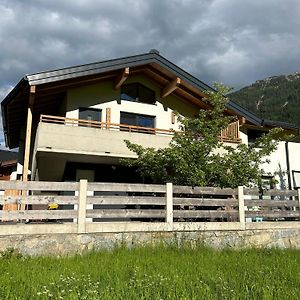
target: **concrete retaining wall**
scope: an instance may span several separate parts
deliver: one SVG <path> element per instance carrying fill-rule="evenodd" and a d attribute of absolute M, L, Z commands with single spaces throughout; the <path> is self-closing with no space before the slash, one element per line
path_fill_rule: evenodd
<path fill-rule="evenodd" d="M 195 245 L 199 242 L 217 249 L 228 247 L 238 248 L 255 247 L 300 248 L 300 229 L 270 229 L 268 230 L 208 231 L 172 232 L 137 232 L 115 233 L 88 233 L 82 234 L 72 233 L 68 233 L 24 235 L 10 235 L 0 236 L 0 251 L 10 248 L 14 248 L 23 254 L 32 256 L 39 255 L 64 255 L 78 253 L 83 253 L 90 250 L 111 249 L 121 244 L 125 244 L 129 247 L 133 247 L 138 245 L 153 244 L 162 242 L 167 243 L 178 243 L 187 242 Z"/>

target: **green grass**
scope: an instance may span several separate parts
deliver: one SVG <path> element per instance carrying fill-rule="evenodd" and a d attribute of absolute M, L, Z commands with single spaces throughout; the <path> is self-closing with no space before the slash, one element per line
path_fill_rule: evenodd
<path fill-rule="evenodd" d="M 271 249 L 257 250 L 253 249 L 243 250 L 225 250 L 217 251 L 199 246 L 193 249 L 187 246 L 179 248 L 172 246 L 147 247 L 128 249 L 121 247 L 111 251 L 103 251 L 63 258 L 47 257 L 26 258 L 17 256 L 12 253 L 8 253 L 0 258 L 0 299 L 281 299 L 300 299 L 300 250 L 283 250 Z"/>

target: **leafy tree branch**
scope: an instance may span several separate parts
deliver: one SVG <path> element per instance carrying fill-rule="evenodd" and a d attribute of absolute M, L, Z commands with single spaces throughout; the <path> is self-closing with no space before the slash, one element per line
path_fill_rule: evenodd
<path fill-rule="evenodd" d="M 221 143 L 219 138 L 221 130 L 225 129 L 235 118 L 226 115 L 225 111 L 228 100 L 225 96 L 231 89 L 221 84 L 215 84 L 214 86 L 217 92 L 209 92 L 206 101 L 210 108 L 208 110 L 200 109 L 198 117 L 194 118 L 179 116 L 180 126 L 181 132 L 174 132 L 174 135 L 168 147 L 159 149 L 151 148 L 144 148 L 127 140 L 125 142 L 128 148 L 137 155 L 137 159 L 127 159 L 122 161 L 125 165 L 138 167 L 138 171 L 142 176 L 149 177 L 155 182 L 159 183 L 172 182 L 179 185 L 206 186 L 235 187 L 239 185 L 243 185 L 258 184 L 263 174 L 261 167 L 262 163 L 268 163 L 268 156 L 277 149 L 278 143 L 283 138 L 283 130 L 278 128 L 272 129 L 266 134 L 255 141 L 254 145 L 250 147 L 244 144 L 227 144 Z"/>

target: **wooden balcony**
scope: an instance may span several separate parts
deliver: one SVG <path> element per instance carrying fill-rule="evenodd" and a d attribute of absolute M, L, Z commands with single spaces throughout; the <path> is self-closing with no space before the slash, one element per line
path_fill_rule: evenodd
<path fill-rule="evenodd" d="M 229 126 L 225 129 L 221 131 L 220 137 L 220 141 L 230 143 L 241 143 L 241 140 L 239 132 L 239 122 L 237 119 L 237 121 L 230 123 Z"/>
<path fill-rule="evenodd" d="M 40 115 L 40 122 L 44 123 L 63 124 L 61 125 L 77 126 L 94 128 L 103 129 L 107 129 L 117 131 L 124 131 L 136 133 L 152 134 L 157 135 L 163 135 L 172 136 L 175 131 L 165 129 L 144 127 L 131 125 L 104 122 L 94 121 L 63 117 L 46 115 Z M 241 143 L 241 140 L 239 136 L 239 122 L 237 121 L 230 124 L 226 129 L 222 130 L 219 137 L 221 142 L 234 143 Z"/>

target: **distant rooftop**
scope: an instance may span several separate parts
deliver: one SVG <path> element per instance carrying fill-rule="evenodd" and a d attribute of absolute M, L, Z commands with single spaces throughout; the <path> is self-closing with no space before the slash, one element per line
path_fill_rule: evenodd
<path fill-rule="evenodd" d="M 0 163 L 7 161 L 17 160 L 18 156 L 18 152 L 16 152 L 5 150 L 0 150 Z"/>

